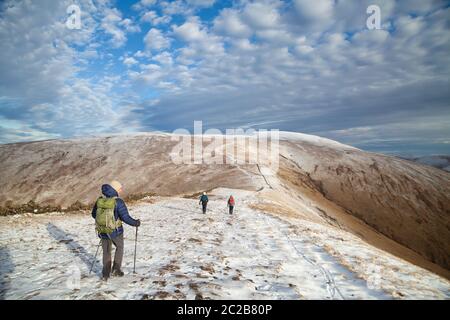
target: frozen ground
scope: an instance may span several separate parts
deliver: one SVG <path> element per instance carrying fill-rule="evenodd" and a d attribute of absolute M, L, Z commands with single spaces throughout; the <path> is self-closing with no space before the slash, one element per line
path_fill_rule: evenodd
<path fill-rule="evenodd" d="M 5 217 L 0 218 L 0 299 L 394 299 L 450 299 L 450 284 L 446 280 L 368 245 L 352 235 L 337 229 L 300 220 L 281 219 L 272 215 L 251 209 L 248 205 L 257 201 L 255 193 L 234 190 L 218 189 L 211 198 L 207 215 L 202 215 L 197 200 L 177 198 L 155 198 L 129 208 L 132 216 L 141 219 L 143 225 L 139 229 L 136 274 L 133 274 L 134 228 L 126 227 L 125 233 L 124 278 L 111 278 L 107 284 L 99 280 L 101 272 L 101 248 L 91 275 L 89 271 L 98 243 L 94 233 L 93 219 L 86 215 L 54 214 Z M 238 206 L 234 216 L 227 215 L 225 197 L 231 193 L 235 196 Z"/>

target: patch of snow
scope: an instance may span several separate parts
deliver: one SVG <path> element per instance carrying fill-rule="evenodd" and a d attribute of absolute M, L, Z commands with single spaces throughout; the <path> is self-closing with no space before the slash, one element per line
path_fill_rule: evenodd
<path fill-rule="evenodd" d="M 138 234 L 136 274 L 133 274 L 134 228 L 125 226 L 124 278 L 112 278 L 106 283 L 101 281 L 101 247 L 96 258 L 92 274 L 88 274 L 99 243 L 94 231 L 94 222 L 90 215 L 48 215 L 28 217 L 0 217 L 0 280 L 2 284 L 0 298 L 7 299 L 261 299 L 359 299 L 426 298 L 448 299 L 450 286 L 447 281 L 365 244 L 358 239 L 344 232 L 304 221 L 288 221 L 251 209 L 248 205 L 257 200 L 254 192 L 222 188 L 211 191 L 207 214 L 203 215 L 196 199 L 170 198 L 153 198 L 155 203 L 142 202 L 130 208 L 131 215 L 143 221 Z M 382 280 L 371 286 L 369 267 L 381 264 Z M 225 200 L 231 193 L 236 201 L 235 215 L 229 215 Z"/>
<path fill-rule="evenodd" d="M 279 136 L 281 140 L 285 140 L 302 142 L 306 142 L 317 146 L 333 148 L 341 149 L 360 150 L 356 148 L 348 145 L 346 145 L 333 140 L 313 135 L 305 134 L 296 132 L 292 132 L 280 131 Z"/>

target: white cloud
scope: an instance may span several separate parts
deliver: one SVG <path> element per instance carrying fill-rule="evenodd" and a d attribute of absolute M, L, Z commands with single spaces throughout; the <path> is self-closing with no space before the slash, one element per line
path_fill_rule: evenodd
<path fill-rule="evenodd" d="M 164 65 L 171 65 L 173 64 L 173 60 L 172 55 L 168 52 L 163 52 L 159 54 L 152 57 L 152 60 L 156 61 L 161 64 Z"/>
<path fill-rule="evenodd" d="M 12 137 L 20 128 L 34 136 L 81 133 L 91 130 L 106 130 L 116 123 L 119 129 L 125 115 L 133 125 L 141 125 L 143 130 L 163 124 L 165 129 L 188 125 L 195 119 L 203 119 L 211 126 L 248 126 L 260 124 L 274 124 L 285 130 L 307 131 L 339 136 L 364 134 L 365 129 L 376 138 L 381 130 L 400 135 L 411 129 L 410 123 L 425 115 L 449 117 L 448 75 L 450 71 L 450 35 L 448 23 L 449 9 L 440 9 L 441 0 L 416 2 L 417 6 L 394 0 L 375 0 L 382 10 L 383 30 L 369 31 L 365 27 L 366 7 L 373 1 L 281 1 L 277 0 L 239 1 L 220 11 L 215 18 L 202 20 L 199 13 L 202 8 L 215 4 L 211 1 L 139 1 L 137 16 L 126 18 L 107 1 L 80 0 L 85 15 L 82 30 L 70 33 L 64 25 L 66 2 L 44 0 L 38 4 L 25 1 L 19 2 L 11 9 L 3 9 L 0 21 L 0 35 L 3 45 L 0 54 L 0 134 Z M 97 72 L 95 78 L 81 77 L 97 61 L 106 74 L 119 61 L 130 68 L 113 79 Z M 145 35 L 140 47 L 126 47 L 128 33 L 140 31 L 135 22 L 138 18 L 152 27 Z M 434 138 L 450 133 L 441 126 L 433 130 L 431 116 L 426 125 L 432 129 L 419 132 Z M 158 93 L 158 101 L 151 103 L 151 113 L 146 111 L 147 103 L 142 96 L 148 96 L 148 91 Z M 104 125 L 96 128 L 94 120 L 110 113 L 114 115 Z M 115 94 L 117 86 L 127 90 L 123 97 Z M 140 107 L 136 113 L 130 111 L 134 102 Z M 74 113 L 70 120 L 64 121 L 64 115 Z M 122 50 L 110 50 L 113 43 Z"/>
<path fill-rule="evenodd" d="M 182 40 L 187 41 L 185 42 L 204 41 L 207 37 L 207 32 L 201 26 L 197 17 L 191 17 L 188 21 L 183 24 L 179 26 L 172 26 L 175 35 L 179 37 Z"/>
<path fill-rule="evenodd" d="M 120 24 L 122 21 L 122 17 L 120 11 L 114 8 L 115 9 L 108 9 L 106 10 L 104 18 L 102 19 L 101 26 L 104 31 L 112 37 L 111 45 L 114 47 L 121 47 L 126 43 L 127 39 L 125 31 L 120 28 Z"/>
<path fill-rule="evenodd" d="M 103 31 L 107 34 L 111 36 L 110 45 L 115 48 L 119 48 L 125 45 L 127 41 L 127 33 L 135 33 L 141 31 L 140 27 L 134 23 L 131 19 L 127 18 L 122 19 L 122 14 L 119 10 L 115 8 L 105 7 L 102 11 L 103 16 L 101 22 L 100 26 Z"/>
<path fill-rule="evenodd" d="M 247 39 L 237 38 L 239 39 L 235 39 L 231 42 L 234 47 L 235 48 L 242 52 L 256 50 L 257 48 L 258 47 L 254 44 L 253 44 Z"/>
<path fill-rule="evenodd" d="M 424 15 L 446 5 L 446 0 L 435 0 L 431 1 L 417 0 L 410 0 L 408 1 L 397 1 L 395 4 L 395 10 L 400 14 L 415 14 Z"/>
<path fill-rule="evenodd" d="M 157 2 L 157 0 L 140 0 L 132 6 L 132 9 L 137 11 L 142 10 L 146 8 L 154 6 Z"/>
<path fill-rule="evenodd" d="M 134 53 L 134 57 L 139 58 L 148 57 L 152 55 L 147 52 L 144 52 L 140 50 L 139 50 Z"/>
<path fill-rule="evenodd" d="M 301 45 L 301 44 L 297 46 L 296 45 L 295 50 L 296 52 L 301 55 L 305 55 L 309 54 L 314 51 L 314 48 L 308 45 Z"/>
<path fill-rule="evenodd" d="M 132 66 L 138 64 L 138 61 L 132 57 L 126 57 L 123 61 L 123 63 L 129 67 L 130 66 Z"/>
<path fill-rule="evenodd" d="M 255 3 L 248 3 L 245 8 L 242 16 L 245 22 L 251 26 L 258 29 L 271 28 L 278 27 L 280 23 L 280 15 L 277 9 L 279 2 L 267 3 L 253 2 Z"/>
<path fill-rule="evenodd" d="M 198 17 L 190 17 L 185 23 L 179 26 L 172 26 L 173 34 L 179 39 L 188 43 L 190 52 L 189 55 L 195 55 L 201 58 L 202 56 L 209 55 L 219 55 L 224 53 L 223 43 L 220 37 L 209 32 L 209 30 L 199 21 Z M 186 54 L 187 51 L 180 50 L 182 53 Z"/>
<path fill-rule="evenodd" d="M 151 23 L 151 24 L 156 26 L 162 24 L 166 24 L 170 22 L 171 20 L 171 16 L 166 15 L 162 16 L 158 16 L 158 14 L 154 11 L 148 11 L 141 17 L 141 21 Z"/>
<path fill-rule="evenodd" d="M 186 3 L 185 1 L 180 0 L 176 0 L 174 1 L 161 1 L 160 4 L 162 11 L 164 15 L 190 15 L 194 12 L 193 7 L 189 7 Z"/>
<path fill-rule="evenodd" d="M 110 11 L 107 2 L 94 6 L 90 0 L 82 0 L 78 2 L 82 9 L 82 30 L 71 30 L 65 27 L 66 8 L 73 1 L 42 1 L 38 2 L 22 1 L 10 1 L 1 3 L 0 35 L 3 45 L 0 51 L 0 94 L 3 98 L 0 102 L 0 131 L 6 133 L 0 135 L 1 142 L 20 139 L 20 130 L 29 139 L 37 139 L 47 137 L 71 136 L 77 134 L 98 132 L 104 130 L 109 130 L 121 119 L 121 109 L 117 106 L 118 97 L 109 91 L 115 82 L 110 78 L 97 76 L 95 80 L 79 77 L 80 73 L 88 69 L 91 61 L 105 56 L 100 44 L 94 42 L 96 38 L 95 30 L 100 27 L 102 17 L 109 17 L 103 22 L 107 24 L 120 22 L 115 11 Z M 104 122 L 98 126 L 94 123 L 100 118 L 105 118 Z M 82 48 L 77 51 L 75 45 Z M 12 129 L 11 122 L 16 124 Z"/>
<path fill-rule="evenodd" d="M 162 32 L 159 29 L 153 28 L 149 30 L 149 31 L 144 38 L 144 42 L 147 49 L 150 50 L 159 50 L 164 49 L 170 47 L 170 39 L 164 36 Z"/>
<path fill-rule="evenodd" d="M 257 36 L 264 41 L 281 45 L 290 45 L 294 43 L 295 39 L 296 38 L 287 31 L 282 29 L 265 29 L 263 30 L 255 32 Z"/>
<path fill-rule="evenodd" d="M 295 7 L 300 16 L 310 22 L 314 22 L 326 20 L 330 20 L 332 18 L 334 6 L 334 0 L 315 0 L 314 2 L 306 0 L 294 0 Z"/>
<path fill-rule="evenodd" d="M 247 25 L 243 23 L 237 11 L 232 9 L 224 9 L 218 17 L 214 21 L 214 28 L 216 32 L 222 33 L 226 35 L 240 38 L 241 37 L 245 38 L 249 37 L 252 33 L 252 31 Z"/>
<path fill-rule="evenodd" d="M 156 0 L 141 0 L 140 3 L 145 6 L 151 6 L 155 4 L 156 2 Z"/>
<path fill-rule="evenodd" d="M 448 37 L 441 32 L 449 27 L 442 24 L 447 10 L 438 16 L 412 18 L 393 11 L 392 3 L 384 0 L 386 17 L 398 16 L 394 19 L 395 33 L 386 30 L 368 31 L 365 27 L 366 12 L 363 4 L 345 2 L 353 17 L 360 16 L 349 22 L 340 20 L 343 2 L 321 2 L 317 8 L 304 9 L 301 13 L 305 18 L 301 25 L 298 21 L 299 12 L 290 12 L 277 1 L 267 1 L 260 3 L 247 3 L 221 12 L 210 29 L 197 18 L 191 17 L 181 25 L 172 27 L 173 35 L 187 44 L 179 51 L 175 63 L 188 66 L 183 73 L 189 81 L 178 81 L 176 88 L 177 96 L 162 95 L 152 107 L 154 116 L 144 119 L 143 123 L 162 122 L 169 127 L 178 127 L 197 119 L 204 119 L 211 126 L 232 126 L 245 125 L 250 118 L 253 123 L 266 123 L 270 120 L 287 130 L 332 133 L 326 129 L 337 127 L 356 127 L 355 124 L 366 123 L 376 126 L 381 123 L 394 121 L 406 123 L 418 114 L 423 98 L 409 99 L 410 91 L 422 92 L 421 95 L 433 96 L 439 92 L 441 97 L 430 108 L 442 111 L 445 106 L 443 88 L 448 81 L 444 76 L 450 69 L 449 57 L 443 55 L 449 46 Z M 214 53 L 199 49 L 203 43 L 215 43 L 225 51 Z M 220 117 L 220 110 L 227 110 L 230 115 L 225 123 Z M 173 70 L 161 76 L 158 81 L 173 78 Z M 424 93 L 422 88 L 436 86 L 434 90 Z M 439 66 L 443 69 L 438 72 L 433 66 Z M 348 29 L 352 31 L 352 36 L 344 32 Z M 306 6 L 307 2 L 295 4 Z"/>
<path fill-rule="evenodd" d="M 132 33 L 140 32 L 141 30 L 139 26 L 134 24 L 134 23 L 132 20 L 128 19 L 124 19 L 118 24 L 123 27 L 124 27 L 127 32 Z"/>
<path fill-rule="evenodd" d="M 191 5 L 192 6 L 204 8 L 213 6 L 215 4 L 216 0 L 186 0 L 187 4 Z"/>
<path fill-rule="evenodd" d="M 146 65 L 141 65 L 140 67 L 142 71 L 140 72 L 131 72 L 130 74 L 130 78 L 134 81 L 142 81 L 150 85 L 157 86 L 160 80 L 163 76 L 164 75 L 161 71 L 161 67 L 155 64 L 150 64 Z"/>

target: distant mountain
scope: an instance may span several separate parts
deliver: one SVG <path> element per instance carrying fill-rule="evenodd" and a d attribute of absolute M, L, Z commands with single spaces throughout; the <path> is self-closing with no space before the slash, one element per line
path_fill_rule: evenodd
<path fill-rule="evenodd" d="M 419 163 L 430 166 L 450 172 L 450 156 L 442 155 L 430 155 L 432 156 L 412 157 L 401 157 L 401 158 Z"/>

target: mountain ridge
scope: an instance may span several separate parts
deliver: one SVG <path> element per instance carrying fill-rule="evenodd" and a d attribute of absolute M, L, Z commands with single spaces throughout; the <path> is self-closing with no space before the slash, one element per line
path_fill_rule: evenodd
<path fill-rule="evenodd" d="M 236 165 L 174 164 L 171 160 L 170 155 L 177 142 L 171 140 L 172 134 L 130 134 L 0 145 L 0 173 L 6 183 L 0 192 L 0 206 L 20 204 L 32 200 L 39 204 L 69 207 L 78 201 L 87 205 L 93 202 L 98 195 L 100 185 L 116 178 L 125 185 L 125 195 L 152 193 L 163 196 L 174 196 L 190 194 L 222 187 L 242 189 L 260 193 L 262 203 L 268 200 L 302 218 L 345 228 L 375 245 L 449 277 L 450 228 L 449 215 L 450 174 L 434 168 L 388 156 L 367 152 L 326 139 L 308 135 L 281 132 L 279 148 L 280 158 L 278 171 L 266 177 L 255 164 Z M 389 241 L 407 248 L 402 249 Z"/>

